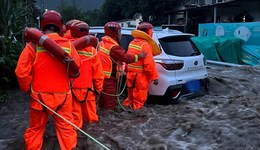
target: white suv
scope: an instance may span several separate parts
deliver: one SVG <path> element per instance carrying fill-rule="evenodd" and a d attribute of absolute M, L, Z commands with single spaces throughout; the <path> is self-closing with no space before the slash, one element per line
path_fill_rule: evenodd
<path fill-rule="evenodd" d="M 191 40 L 194 35 L 185 33 L 175 30 L 163 29 L 165 30 L 153 30 L 153 39 L 157 42 L 163 52 L 159 55 L 155 56 L 154 58 L 159 75 L 159 85 L 150 84 L 149 91 L 149 95 L 148 102 L 153 103 L 167 104 L 179 102 L 183 97 L 189 97 L 203 93 L 207 90 L 209 82 L 208 75 L 206 68 L 206 61 L 205 57 L 201 54 L 197 48 Z M 120 44 L 126 51 L 129 44 L 133 39 L 130 32 L 136 28 L 122 28 L 121 32 L 122 34 L 122 38 Z M 100 39 L 105 35 L 103 27 L 90 27 L 90 34 L 94 35 Z M 163 97 L 162 100 L 158 100 L 158 97 Z"/>

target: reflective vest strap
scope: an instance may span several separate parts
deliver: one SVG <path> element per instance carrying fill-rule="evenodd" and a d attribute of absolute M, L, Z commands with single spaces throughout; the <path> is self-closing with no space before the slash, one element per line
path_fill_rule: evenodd
<path fill-rule="evenodd" d="M 43 47 L 36 45 L 36 52 L 46 52 L 47 50 Z M 62 48 L 66 53 L 70 53 L 71 51 L 71 46 L 70 48 L 66 47 L 62 47 Z"/>
<path fill-rule="evenodd" d="M 79 50 L 77 51 L 80 56 L 84 56 L 91 57 L 93 55 L 92 52 L 88 52 L 81 50 Z"/>
<path fill-rule="evenodd" d="M 139 66 L 131 64 L 128 64 L 128 68 L 130 68 L 134 70 L 142 70 L 140 71 L 144 70 L 144 67 L 143 66 Z"/>
<path fill-rule="evenodd" d="M 131 44 L 129 44 L 129 48 L 135 49 L 136 50 L 141 51 L 141 49 L 142 47 L 137 45 Z"/>
<path fill-rule="evenodd" d="M 47 50 L 42 47 L 36 46 L 36 52 L 46 52 Z"/>
<path fill-rule="evenodd" d="M 110 77 L 111 76 L 111 72 L 107 71 L 105 71 L 103 70 L 104 75 Z"/>
<path fill-rule="evenodd" d="M 109 55 L 110 51 L 102 46 L 98 47 L 100 48 L 100 51 L 108 55 Z"/>
<path fill-rule="evenodd" d="M 70 48 L 62 47 L 67 53 L 70 53 L 71 48 L 70 50 Z"/>

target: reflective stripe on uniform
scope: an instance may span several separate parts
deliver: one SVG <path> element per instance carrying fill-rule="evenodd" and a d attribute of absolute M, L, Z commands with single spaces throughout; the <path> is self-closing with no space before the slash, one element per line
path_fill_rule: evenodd
<path fill-rule="evenodd" d="M 111 72 L 105 71 L 103 70 L 104 75 L 106 75 L 110 77 L 111 76 Z"/>
<path fill-rule="evenodd" d="M 131 48 L 141 51 L 141 49 L 142 47 L 137 45 L 131 44 L 129 44 L 129 48 Z"/>
<path fill-rule="evenodd" d="M 70 48 L 62 47 L 62 49 L 63 49 L 68 53 L 70 53 Z"/>
<path fill-rule="evenodd" d="M 100 46 L 101 47 L 99 47 L 102 52 L 108 55 L 109 55 L 109 53 L 110 51 L 105 48 Z"/>
<path fill-rule="evenodd" d="M 46 52 L 47 50 L 43 47 L 37 46 L 36 49 L 37 52 Z M 70 48 L 64 47 L 61 48 L 65 51 L 65 52 L 70 53 Z"/>
<path fill-rule="evenodd" d="M 81 51 L 77 51 L 80 56 L 92 56 L 92 52 Z"/>
<path fill-rule="evenodd" d="M 131 64 L 128 64 L 128 68 L 139 70 L 143 70 L 145 68 L 143 66 L 139 66 Z"/>
<path fill-rule="evenodd" d="M 46 52 L 47 50 L 42 47 L 36 47 L 36 51 L 39 52 Z"/>

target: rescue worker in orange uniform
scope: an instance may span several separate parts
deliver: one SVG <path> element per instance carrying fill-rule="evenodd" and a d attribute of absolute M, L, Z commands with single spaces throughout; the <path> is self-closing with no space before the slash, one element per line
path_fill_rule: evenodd
<path fill-rule="evenodd" d="M 140 51 L 143 51 L 147 53 L 147 57 L 137 62 L 129 64 L 127 64 L 127 81 L 128 97 L 123 103 L 124 106 L 129 106 L 133 109 L 135 110 L 137 109 L 141 109 L 144 105 L 146 101 L 149 87 L 149 85 L 153 80 L 153 84 L 157 85 L 158 83 L 158 78 L 159 76 L 157 70 L 156 70 L 152 52 L 152 48 L 148 42 L 144 39 L 140 37 L 136 37 L 132 42 L 130 42 L 127 53 L 132 55 L 140 53 Z M 139 24 L 136 30 L 140 30 L 146 33 L 151 37 L 152 37 L 153 31 L 153 27 L 150 23 L 144 22 L 140 24 Z"/>
<path fill-rule="evenodd" d="M 81 21 L 76 19 L 72 19 L 68 21 L 65 25 L 65 30 L 66 30 L 64 35 L 62 36 L 65 38 L 72 39 L 71 35 L 70 28 L 71 27 L 73 23 L 78 23 Z"/>
<path fill-rule="evenodd" d="M 74 123 L 81 129 L 83 124 L 83 119 L 90 123 L 98 121 L 98 116 L 96 112 L 96 95 L 102 91 L 104 78 L 102 64 L 96 49 L 91 45 L 89 45 L 83 49 L 77 50 L 77 51 L 81 58 L 80 76 L 73 81 L 72 89 L 73 99 L 73 109 L 72 113 L 74 117 Z M 71 41 L 77 40 L 79 38 L 83 36 L 89 35 L 89 25 L 82 21 L 73 24 L 70 28 L 70 32 L 72 37 Z"/>
<path fill-rule="evenodd" d="M 116 108 L 117 104 L 117 97 L 115 96 L 117 92 L 117 79 L 120 75 L 122 72 L 122 64 L 123 62 L 127 63 L 131 63 L 136 62 L 141 59 L 145 58 L 146 55 L 147 54 L 141 51 L 137 54 L 134 55 L 126 53 L 126 52 L 119 44 L 119 42 L 121 38 L 121 26 L 116 22 L 109 22 L 105 24 L 104 29 L 106 36 L 102 37 L 102 40 L 99 45 L 98 52 L 102 63 L 104 76 L 105 78 L 103 86 L 103 91 L 101 92 L 100 99 L 100 107 L 108 110 L 112 110 Z"/>
<path fill-rule="evenodd" d="M 61 150 L 70 150 L 76 148 L 77 138 L 77 134 L 75 129 L 61 118 L 39 103 L 38 100 L 40 101 L 63 117 L 68 121 L 73 123 L 72 108 L 72 96 L 70 88 L 70 82 L 67 69 L 68 65 L 57 59 L 41 46 L 30 41 L 23 50 L 19 58 L 15 71 L 21 90 L 30 94 L 31 97 L 30 102 L 30 124 L 25 133 L 24 137 L 26 145 L 26 150 L 42 150 L 44 130 L 48 120 L 48 116 L 51 115 L 53 119 L 59 144 Z M 78 66 L 80 66 L 80 58 L 72 44 L 66 38 L 60 37 L 59 33 L 60 33 L 62 26 L 62 17 L 58 12 L 51 10 L 44 12 L 42 17 L 40 26 L 42 31 L 46 36 L 54 41 L 64 49 L 75 61 Z"/>

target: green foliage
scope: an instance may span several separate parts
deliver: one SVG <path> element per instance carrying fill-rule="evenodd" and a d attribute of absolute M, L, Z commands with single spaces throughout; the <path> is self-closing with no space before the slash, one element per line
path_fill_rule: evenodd
<path fill-rule="evenodd" d="M 120 3 L 122 10 L 123 19 L 128 19 L 126 18 L 130 19 L 134 17 L 133 16 L 137 13 L 140 13 L 141 11 L 141 7 L 139 5 L 140 1 L 138 0 L 132 0 L 130 1 L 124 0 L 120 2 Z"/>
<path fill-rule="evenodd" d="M 0 0 L 0 4 L 2 7 L 0 10 L 1 11 L 0 22 L 0 63 L 0 90 L 10 88 L 16 85 L 16 80 L 14 72 L 14 70 L 16 66 L 19 55 L 23 47 L 22 38 L 23 29 L 27 26 L 34 26 L 35 20 L 33 17 L 33 2 L 28 0 L 27 1 L 27 3 L 22 0 Z"/>
<path fill-rule="evenodd" d="M 14 40 L 14 39 L 10 37 L 0 36 L 0 44 L 2 45 L 0 57 L 0 68 L 1 72 L 0 77 L 1 75 L 0 82 L 1 84 L 0 89 L 10 88 L 16 85 L 16 80 L 14 72 L 15 67 L 17 63 L 17 60 L 21 51 L 23 47 L 22 43 Z"/>
<path fill-rule="evenodd" d="M 100 11 L 98 10 L 90 10 L 92 11 L 86 11 L 88 12 L 84 13 L 84 16 L 83 20 L 86 22 L 91 26 L 95 26 L 103 24 L 101 22 L 100 15 Z"/>
<path fill-rule="evenodd" d="M 183 1 L 175 0 L 129 0 L 119 0 L 121 1 L 115 0 L 105 0 L 100 10 L 95 10 L 83 11 L 70 5 L 66 5 L 63 2 L 59 10 L 63 17 L 64 23 L 71 19 L 76 19 L 81 20 L 87 22 L 90 26 L 99 25 L 104 25 L 106 22 L 111 21 L 116 21 L 126 19 L 131 19 L 133 18 L 135 14 L 141 13 L 143 17 L 143 21 L 148 21 L 152 23 L 154 25 L 159 25 L 167 23 L 168 19 L 168 15 L 172 12 L 173 8 L 180 4 Z"/>
<path fill-rule="evenodd" d="M 115 0 L 106 0 L 104 4 L 102 6 L 102 11 L 100 16 L 101 18 L 101 22 L 100 22 L 103 26 L 106 22 L 111 21 L 115 21 L 119 20 L 124 19 L 124 16 L 122 14 L 122 9 L 121 0 L 120 2 Z"/>
<path fill-rule="evenodd" d="M 76 8 L 75 8 L 71 5 L 62 5 L 59 9 L 59 11 L 62 16 L 64 23 L 65 23 L 71 19 L 75 19 L 75 18 L 79 20 L 82 20 L 84 16 L 83 17 L 83 13 L 80 9 Z"/>
<path fill-rule="evenodd" d="M 103 5 L 101 11 L 101 15 L 100 15 L 103 25 L 104 23 L 105 22 L 114 20 L 115 21 L 125 19 L 129 19 L 133 18 L 135 14 L 140 13 L 141 13 L 143 17 L 143 21 L 148 21 L 152 23 L 154 25 L 160 25 L 164 23 L 167 23 L 167 17 L 176 5 L 180 4 L 182 2 L 178 0 L 130 0 L 132 1 L 126 0 L 121 0 L 120 2 L 117 0 L 106 0 Z"/>
<path fill-rule="evenodd" d="M 59 9 L 60 14 L 61 14 L 63 19 L 63 23 L 66 24 L 66 22 L 72 19 L 76 19 L 81 20 L 87 23 L 91 26 L 99 25 L 100 23 L 100 11 L 96 9 L 93 10 L 83 11 L 80 9 L 72 7 L 74 6 L 69 5 L 65 5 L 63 4 Z"/>

